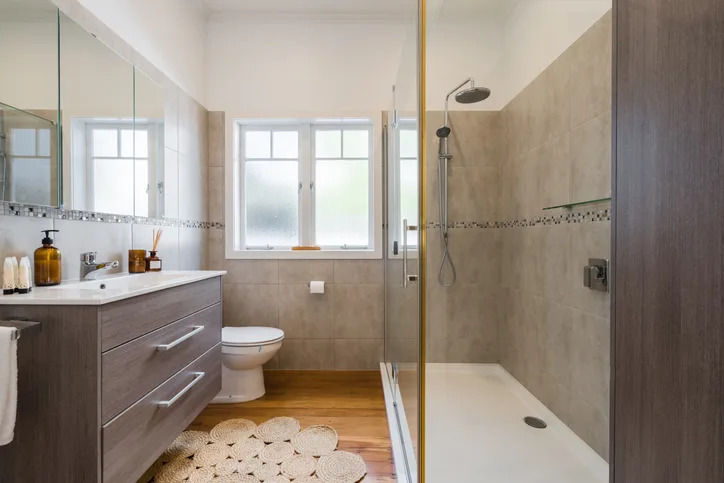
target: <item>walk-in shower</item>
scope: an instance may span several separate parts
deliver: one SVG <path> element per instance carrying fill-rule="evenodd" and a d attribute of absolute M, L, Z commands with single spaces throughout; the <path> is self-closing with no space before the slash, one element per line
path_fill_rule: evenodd
<path fill-rule="evenodd" d="M 438 276 L 439 283 L 445 287 L 451 287 L 455 283 L 457 276 L 455 265 L 449 250 L 448 215 L 448 164 L 453 157 L 449 151 L 448 139 L 451 133 L 448 116 L 448 105 L 450 96 L 455 94 L 455 99 L 458 103 L 467 104 L 480 102 L 488 98 L 491 93 L 490 89 L 476 86 L 473 78 L 469 78 L 450 91 L 445 97 L 444 126 L 437 130 L 436 134 L 439 139 L 438 170 L 438 199 L 440 230 L 440 236 L 442 255 Z M 449 266 L 450 277 L 446 278 L 446 266 Z"/>

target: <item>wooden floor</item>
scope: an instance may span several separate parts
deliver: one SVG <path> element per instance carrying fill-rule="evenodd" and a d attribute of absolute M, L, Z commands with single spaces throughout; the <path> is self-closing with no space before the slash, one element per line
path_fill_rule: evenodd
<path fill-rule="evenodd" d="M 380 372 L 303 371 L 269 371 L 265 373 L 266 395 L 262 398 L 247 403 L 210 405 L 201 413 L 188 429 L 208 431 L 221 421 L 233 418 L 246 418 L 258 423 L 277 416 L 290 416 L 300 421 L 302 429 L 312 425 L 324 424 L 335 428 L 339 435 L 339 449 L 359 454 L 367 464 L 367 475 L 362 481 L 369 483 L 387 483 L 396 482 L 392 460 L 390 440 Z"/>

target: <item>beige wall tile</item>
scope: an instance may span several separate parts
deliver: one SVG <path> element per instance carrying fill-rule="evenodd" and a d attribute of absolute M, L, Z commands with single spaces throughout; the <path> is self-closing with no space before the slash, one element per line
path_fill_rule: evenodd
<path fill-rule="evenodd" d="M 224 168 L 218 167 L 207 168 L 209 173 L 208 180 L 208 220 L 211 222 L 224 222 Z"/>
<path fill-rule="evenodd" d="M 570 141 L 571 153 L 570 202 L 578 202 L 611 197 L 611 148 L 612 144 L 611 129 L 611 110 L 603 114 L 584 123 L 572 130 Z"/>
<path fill-rule="evenodd" d="M 334 341 L 327 339 L 287 339 L 286 337 L 278 354 L 278 368 L 289 370 L 332 370 L 335 368 L 334 359 Z"/>
<path fill-rule="evenodd" d="M 224 257 L 225 259 L 224 250 L 224 241 L 225 229 L 209 229 L 206 263 L 207 263 L 206 268 L 209 270 L 224 270 Z"/>
<path fill-rule="evenodd" d="M 281 301 L 279 309 L 279 326 L 285 333 L 285 337 L 302 339 L 331 338 L 333 333 L 334 285 L 328 285 L 324 294 L 309 294 L 309 287 L 305 284 L 284 284 L 279 286 L 279 300 Z"/>
<path fill-rule="evenodd" d="M 610 325 L 608 320 L 578 311 L 577 315 L 573 321 L 570 334 L 571 342 L 571 390 L 574 394 L 592 405 L 600 411 L 606 411 L 609 406 L 610 350 Z"/>
<path fill-rule="evenodd" d="M 448 222 L 482 220 L 494 220 L 498 218 L 499 195 L 499 188 L 498 169 L 489 167 L 479 168 L 458 167 L 453 164 L 448 168 Z"/>
<path fill-rule="evenodd" d="M 296 284 L 319 280 L 331 283 L 334 281 L 334 262 L 331 260 L 279 260 L 279 283 L 289 283 Z"/>
<path fill-rule="evenodd" d="M 501 128 L 499 111 L 451 111 L 449 114 L 451 133 L 449 140 L 449 148 L 456 166 L 471 167 L 496 167 L 500 164 L 499 153 L 499 141 Z"/>
<path fill-rule="evenodd" d="M 543 208 L 569 203 L 570 137 L 567 133 L 530 151 L 526 160 L 526 192 L 528 197 L 527 210 L 528 218 L 545 215 Z"/>
<path fill-rule="evenodd" d="M 225 139 L 225 112 L 213 111 L 215 112 L 209 112 L 209 157 L 208 161 L 210 167 L 224 167 Z"/>
<path fill-rule="evenodd" d="M 493 229 L 450 229 L 449 242 L 450 252 L 456 264 L 458 282 L 469 283 L 478 283 L 489 286 L 499 286 L 501 261 L 500 256 L 500 231 Z"/>
<path fill-rule="evenodd" d="M 384 338 L 384 287 L 380 284 L 336 284 L 334 298 L 334 337 L 338 339 L 371 339 Z"/>
<path fill-rule="evenodd" d="M 334 356 L 335 370 L 364 370 L 379 371 L 379 363 L 383 361 L 384 355 L 384 339 L 338 339 L 334 341 Z"/>
<path fill-rule="evenodd" d="M 279 261 L 275 260 L 250 260 L 228 259 L 224 263 L 224 269 L 228 272 L 225 278 L 225 283 L 256 284 L 275 284 L 279 282 Z"/>
<path fill-rule="evenodd" d="M 500 230 L 501 241 L 500 245 L 501 273 L 500 278 L 502 287 L 517 289 L 523 289 L 524 277 L 529 268 L 525 264 L 525 243 L 524 232 L 527 228 L 505 228 Z"/>
<path fill-rule="evenodd" d="M 586 223 L 569 225 L 568 233 L 569 235 L 567 263 L 567 274 L 563 279 L 565 303 L 580 310 L 608 319 L 610 315 L 610 294 L 589 289 L 583 285 L 583 267 L 587 265 L 589 258 L 597 258 L 610 259 L 611 224 L 609 220 L 595 223 Z"/>
<path fill-rule="evenodd" d="M 416 363 L 418 360 L 418 339 L 405 339 L 391 338 L 387 340 L 387 359 L 393 361 L 404 363 Z"/>
<path fill-rule="evenodd" d="M 279 286 L 275 284 L 271 285 L 255 285 L 224 283 L 223 288 L 223 310 L 225 326 L 258 326 L 279 327 Z"/>
<path fill-rule="evenodd" d="M 568 274 L 569 254 L 569 224 L 549 225 L 530 227 L 526 229 L 530 237 L 526 249 L 529 253 L 528 277 L 525 282 L 526 290 L 554 301 L 560 301 L 566 298 L 567 284 L 562 282 Z"/>
<path fill-rule="evenodd" d="M 571 84 L 570 88 L 571 110 L 571 127 L 577 126 L 611 109 L 612 101 L 611 81 L 612 77 L 612 13 L 609 11 L 595 24 L 570 48 L 571 66 Z"/>
<path fill-rule="evenodd" d="M 525 218 L 526 214 L 526 178 L 526 156 L 517 157 L 509 159 L 502 163 L 500 170 L 500 216 L 501 220 L 517 220 Z"/>
<path fill-rule="evenodd" d="M 574 432 L 578 435 L 595 451 L 605 460 L 609 461 L 609 411 L 601 412 L 585 401 L 575 396 L 571 396 L 570 407 L 570 421 L 568 424 Z"/>
<path fill-rule="evenodd" d="M 333 278 L 335 283 L 372 283 L 377 284 L 384 283 L 384 260 L 336 260 L 333 262 L 334 270 Z"/>

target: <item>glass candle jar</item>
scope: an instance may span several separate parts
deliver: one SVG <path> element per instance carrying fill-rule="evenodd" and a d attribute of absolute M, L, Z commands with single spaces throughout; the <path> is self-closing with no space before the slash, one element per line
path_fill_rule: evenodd
<path fill-rule="evenodd" d="M 128 269 L 129 273 L 146 273 L 146 250 L 137 250 L 129 250 L 128 265 Z"/>

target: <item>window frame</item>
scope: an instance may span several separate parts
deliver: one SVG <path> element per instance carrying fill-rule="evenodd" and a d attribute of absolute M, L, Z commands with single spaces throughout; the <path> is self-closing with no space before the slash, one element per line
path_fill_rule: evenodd
<path fill-rule="evenodd" d="M 416 158 L 402 157 L 400 135 L 402 131 L 414 131 L 419 136 L 417 118 L 402 117 L 398 119 L 397 124 L 391 123 L 389 127 L 389 136 L 390 140 L 389 153 L 388 179 L 390 185 L 388 189 L 389 202 L 388 207 L 388 225 L 389 233 L 387 250 L 389 259 L 403 258 L 401 246 L 403 237 L 401 224 L 402 220 L 401 166 L 402 161 L 415 159 L 419 167 L 420 152 Z M 418 232 L 408 232 L 408 256 L 416 259 L 418 250 Z M 396 240 L 399 246 L 398 254 L 394 255 L 394 244 Z M 419 191 L 417 195 L 419 199 Z"/>
<path fill-rule="evenodd" d="M 225 220 L 226 224 L 225 253 L 227 259 L 382 259 L 382 156 L 380 144 L 375 142 L 381 135 L 381 121 L 375 116 L 360 116 L 352 118 L 293 118 L 271 119 L 228 118 L 226 128 L 227 132 L 225 170 Z M 369 223 L 368 227 L 369 243 L 368 248 L 354 247 L 347 248 L 331 246 L 320 246 L 321 250 L 291 250 L 290 246 L 268 248 L 256 247 L 246 248 L 244 239 L 246 230 L 246 207 L 242 202 L 245 198 L 245 167 L 244 144 L 246 132 L 256 130 L 285 131 L 293 130 L 299 132 L 298 179 L 300 183 L 298 229 L 300 245 L 314 245 L 315 219 L 315 190 L 312 183 L 316 176 L 316 154 L 314 148 L 316 130 L 340 130 L 366 128 L 369 133 Z M 346 158 L 352 160 L 363 158 Z"/>

